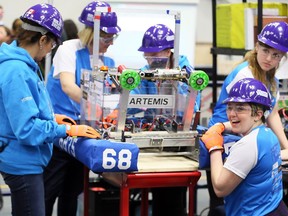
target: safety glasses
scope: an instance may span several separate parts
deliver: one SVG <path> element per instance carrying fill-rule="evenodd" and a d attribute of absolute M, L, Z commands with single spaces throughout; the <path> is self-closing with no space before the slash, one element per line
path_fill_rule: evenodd
<path fill-rule="evenodd" d="M 241 114 L 246 113 L 252 110 L 253 109 L 249 106 L 241 105 L 234 105 L 228 104 L 226 108 L 226 112 L 229 113 L 231 113 L 233 111 L 237 114 Z"/>
<path fill-rule="evenodd" d="M 108 44 L 112 43 L 117 39 L 119 35 L 117 34 L 115 34 L 111 37 L 100 37 L 100 41 L 101 41 L 106 44 Z"/>

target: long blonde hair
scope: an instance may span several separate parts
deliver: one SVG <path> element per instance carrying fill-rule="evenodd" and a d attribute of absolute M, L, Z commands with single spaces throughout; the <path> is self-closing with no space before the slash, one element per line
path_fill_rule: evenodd
<path fill-rule="evenodd" d="M 94 33 L 93 28 L 90 27 L 86 27 L 78 33 L 78 36 L 84 46 L 88 46 L 92 41 L 94 36 Z"/>
<path fill-rule="evenodd" d="M 276 96 L 277 86 L 277 84 L 275 78 L 276 71 L 278 68 L 278 66 L 266 72 L 263 70 L 261 68 L 257 60 L 257 56 L 256 45 L 253 50 L 247 52 L 242 62 L 247 61 L 248 61 L 249 65 L 249 67 L 251 70 L 254 78 L 260 81 L 266 85 L 266 86 L 271 92 L 273 96 Z M 256 42 L 260 45 L 266 48 L 270 48 L 272 47 L 268 46 L 267 45 L 260 42 Z"/>

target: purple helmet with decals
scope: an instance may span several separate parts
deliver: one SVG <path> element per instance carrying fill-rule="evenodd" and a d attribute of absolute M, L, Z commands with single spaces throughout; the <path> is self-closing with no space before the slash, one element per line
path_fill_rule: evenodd
<path fill-rule="evenodd" d="M 172 30 L 170 28 L 163 24 L 157 24 L 153 26 L 152 26 L 145 32 L 142 40 L 142 44 L 138 51 L 147 52 L 159 52 L 166 49 L 170 49 L 174 48 L 174 34 Z"/>
<path fill-rule="evenodd" d="M 288 52 L 288 25 L 286 22 L 282 21 L 275 21 L 277 22 L 272 22 L 268 24 L 265 26 L 264 27 L 261 32 L 258 36 L 258 41 L 259 41 L 271 47 L 281 51 L 284 52 Z"/>
<path fill-rule="evenodd" d="M 37 4 L 29 8 L 20 18 L 24 23 L 23 23 L 22 27 L 27 30 L 35 31 L 40 32 L 45 35 L 48 31 L 55 35 L 58 40 L 60 41 L 63 28 L 63 20 L 59 12 L 56 8 L 49 4 L 41 3 L 43 4 Z M 33 22 L 38 24 L 39 25 L 45 29 L 42 29 L 36 26 L 33 26 Z"/>
<path fill-rule="evenodd" d="M 94 1 L 90 3 L 89 3 L 83 10 L 79 18 L 79 21 L 89 27 L 94 27 L 94 20 L 95 10 L 97 10 L 97 8 L 103 7 L 107 7 L 107 12 L 103 12 L 101 13 L 100 22 L 100 29 L 105 32 L 111 34 L 115 34 L 121 31 L 121 29 L 117 24 L 118 18 L 117 20 L 117 15 L 115 12 L 111 12 L 111 8 L 109 3 L 100 1 Z"/>
<path fill-rule="evenodd" d="M 223 101 L 223 103 L 233 102 L 248 103 L 253 103 L 260 104 L 270 109 L 272 108 L 271 96 L 268 89 L 266 87 L 262 82 L 253 78 L 244 78 L 235 83 L 231 89 L 229 93 L 229 94 L 228 98 Z"/>

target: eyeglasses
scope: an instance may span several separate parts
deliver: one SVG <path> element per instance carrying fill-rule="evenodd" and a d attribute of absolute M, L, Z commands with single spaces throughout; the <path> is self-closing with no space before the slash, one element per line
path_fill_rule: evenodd
<path fill-rule="evenodd" d="M 279 60 L 277 61 L 281 60 L 284 55 L 285 54 L 274 52 L 276 53 L 272 53 L 271 50 L 271 49 L 260 46 L 260 48 L 262 56 L 263 56 L 267 58 L 269 56 L 271 56 L 271 59 L 274 60 Z"/>
<path fill-rule="evenodd" d="M 231 105 L 227 105 L 226 110 L 227 113 L 229 113 L 233 111 L 237 114 L 247 113 L 247 111 L 251 111 L 252 110 L 251 107 L 249 107 L 241 105 L 237 105 L 233 106 Z"/>
<path fill-rule="evenodd" d="M 108 44 L 112 43 L 113 42 L 117 39 L 119 35 L 117 34 L 115 34 L 111 37 L 100 37 L 100 39 L 103 43 Z"/>

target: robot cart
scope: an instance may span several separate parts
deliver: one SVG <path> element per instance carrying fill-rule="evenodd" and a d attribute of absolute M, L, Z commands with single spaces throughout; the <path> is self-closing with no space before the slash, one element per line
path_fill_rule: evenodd
<path fill-rule="evenodd" d="M 198 91 L 207 85 L 208 81 L 207 75 L 203 72 L 196 72 L 189 78 L 185 70 L 161 70 L 147 71 L 125 70 L 121 73 L 113 69 L 101 68 L 106 70 L 95 71 L 84 71 L 83 90 L 85 98 L 82 104 L 84 121 L 99 131 L 102 135 L 102 139 L 107 139 L 114 142 L 126 142 L 136 144 L 140 150 L 137 164 L 138 172 L 126 173 L 121 172 L 113 173 L 106 171 L 102 172 L 102 177 L 107 181 L 113 185 L 120 188 L 120 215 L 129 215 L 129 190 L 135 188 L 141 188 L 141 215 L 148 215 L 148 194 L 149 188 L 158 187 L 186 186 L 189 190 L 189 203 L 188 207 L 189 215 L 193 215 L 194 191 L 195 186 L 201 175 L 197 170 L 198 164 L 198 132 L 192 125 L 195 114 L 194 107 Z M 138 91 L 139 87 L 146 88 L 140 85 L 148 81 L 153 83 L 156 89 L 145 89 L 148 90 L 155 90 L 153 94 L 132 94 Z M 184 94 L 180 94 L 179 88 L 186 83 L 192 83 L 199 88 L 195 90 L 190 85 L 186 85 L 188 91 Z M 116 110 L 118 114 L 116 120 L 108 123 L 104 120 Z M 115 89 L 109 84 L 107 80 L 112 80 Z M 85 209 L 88 209 L 86 200 Z"/>
<path fill-rule="evenodd" d="M 122 72 L 117 69 L 107 69 L 107 67 L 103 67 L 98 71 L 83 71 L 83 90 L 85 97 L 82 104 L 84 121 L 89 123 L 89 125 L 97 129 L 102 135 L 102 139 L 134 143 L 141 149 L 141 153 L 175 155 L 184 155 L 192 158 L 198 161 L 198 149 L 196 143 L 198 133 L 195 128 L 192 128 L 193 119 L 195 115 L 194 107 L 198 91 L 206 87 L 209 79 L 206 73 L 202 71 L 195 71 L 189 76 L 185 69 L 159 69 L 143 71 L 139 70 L 124 69 Z M 111 122 L 107 122 L 108 117 L 116 111 L 117 117 Z M 154 92 L 151 94 L 141 94 L 141 91 L 148 92 Z M 143 86 L 149 81 L 149 87 Z"/>

